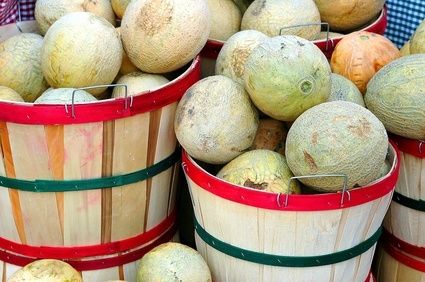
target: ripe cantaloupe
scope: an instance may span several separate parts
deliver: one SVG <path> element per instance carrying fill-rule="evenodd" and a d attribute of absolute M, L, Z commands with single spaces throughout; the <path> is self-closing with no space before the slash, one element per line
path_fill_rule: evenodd
<path fill-rule="evenodd" d="M 82 278 L 78 271 L 74 269 L 71 265 L 62 261 L 53 259 L 40 259 L 42 260 L 37 260 L 29 264 L 15 272 L 7 281 L 10 282 L 21 282 L 25 281 L 34 282 L 83 282 Z"/>
<path fill-rule="evenodd" d="M 292 125 L 288 132 L 285 153 L 288 165 L 295 176 L 326 174 L 344 174 L 348 177 L 347 185 L 348 189 L 359 186 L 364 186 L 378 178 L 380 174 L 382 165 L 386 158 L 388 146 L 388 138 L 384 125 L 367 109 L 351 102 L 341 101 L 334 101 L 320 104 L 304 112 Z M 310 179 L 299 179 L 306 185 L 316 190 L 323 191 L 340 191 L 343 187 L 343 178 L 337 177 L 322 177 Z"/>
<path fill-rule="evenodd" d="M 32 33 L 23 33 L 12 37 L 0 43 L 0 85 L 8 87 L 19 93 L 24 100 L 28 102 L 32 102 L 39 96 L 49 87 L 46 80 L 43 77 L 41 65 L 41 54 L 43 39 L 40 35 Z"/>
<path fill-rule="evenodd" d="M 13 101 L 20 102 L 24 102 L 23 98 L 17 92 L 10 88 L 4 86 L 0 86 L 0 100 L 7 101 Z"/>
<path fill-rule="evenodd" d="M 364 98 L 366 106 L 382 121 L 388 131 L 407 138 L 421 140 L 425 140 L 425 91 L 424 87 L 425 83 L 425 54 L 414 54 L 397 59 L 382 68 L 370 81 L 367 87 L 367 91 Z"/>
<path fill-rule="evenodd" d="M 215 75 L 203 79 L 197 82 L 186 91 L 178 105 L 176 111 L 174 126 L 177 139 L 184 149 L 193 157 L 202 161 L 213 164 L 223 164 L 228 162 L 250 148 L 255 137 L 258 125 L 258 112 L 252 104 L 247 93 L 242 86 L 225 76 L 219 75 Z"/>
<path fill-rule="evenodd" d="M 355 103 L 363 107 L 365 107 L 363 96 L 355 84 L 351 81 L 343 76 L 333 73 L 331 75 L 331 84 L 332 82 L 331 92 L 328 101 L 335 101 L 339 100 L 351 102 Z"/>
<path fill-rule="evenodd" d="M 255 138 L 251 147 L 251 150 L 260 149 L 265 149 L 274 151 L 284 155 L 285 151 L 285 143 L 287 134 L 287 130 L 284 122 L 269 118 L 260 119 L 258 127 Z"/>
<path fill-rule="evenodd" d="M 123 49 L 122 56 L 122 61 L 118 76 L 120 77 L 120 76 L 128 74 L 134 72 L 140 71 L 130 60 L 127 55 L 125 51 Z M 119 34 L 121 39 L 121 27 L 117 27 L 116 29 Z"/>
<path fill-rule="evenodd" d="M 121 29 L 123 44 L 126 52 L 132 63 L 141 70 L 148 73 L 161 73 L 170 72 L 183 66 L 193 59 L 201 50 L 207 41 L 210 30 L 210 14 L 207 1 L 191 0 L 176 0 L 172 1 L 154 0 L 136 0 L 130 2 L 124 15 L 121 24 Z"/>
<path fill-rule="evenodd" d="M 166 281 L 202 282 L 211 282 L 212 280 L 209 268 L 202 256 L 195 250 L 185 245 L 179 243 L 169 242 L 160 245 L 144 255 L 139 264 L 137 274 L 137 282 Z"/>
<path fill-rule="evenodd" d="M 331 29 L 337 31 L 351 31 L 366 24 L 378 14 L 383 8 L 385 0 L 314 0 L 320 12 L 321 21 L 329 23 Z"/>
<path fill-rule="evenodd" d="M 115 16 L 111 4 L 110 0 L 41 0 L 37 0 L 35 4 L 35 18 L 37 22 L 40 32 L 44 35 L 53 23 L 57 20 L 63 16 L 68 13 L 75 12 L 90 12 L 96 15 L 105 19 L 113 25 L 115 25 Z"/>
<path fill-rule="evenodd" d="M 269 37 L 264 34 L 255 30 L 243 30 L 245 31 L 240 31 L 230 37 L 223 45 L 219 53 L 216 61 L 215 70 L 215 74 L 219 75 L 223 75 L 227 76 L 237 82 L 243 84 L 244 65 L 246 60 L 251 53 L 254 48 L 263 41 Z"/>
<path fill-rule="evenodd" d="M 283 0 L 255 0 L 248 8 L 242 17 L 241 30 L 252 29 L 260 31 L 269 36 L 276 36 L 282 34 L 296 35 L 309 40 L 314 40 L 320 32 L 320 14 L 313 0 L 281 1 Z M 297 27 L 293 26 L 307 24 L 307 23 L 315 25 Z"/>
<path fill-rule="evenodd" d="M 45 36 L 41 54 L 42 66 L 43 75 L 51 86 L 55 88 L 77 88 L 97 85 L 110 84 L 116 76 L 121 66 L 123 50 L 119 34 L 114 27 L 104 19 L 88 12 L 77 12 L 67 14 L 55 22 L 50 28 Z M 98 88 L 87 91 L 95 95 L 104 92 L 106 88 Z"/>
<path fill-rule="evenodd" d="M 84 90 L 77 90 L 74 88 L 60 88 L 54 89 L 50 88 L 44 92 L 39 98 L 34 101 L 34 103 L 39 104 L 72 104 L 72 96 L 74 92 L 74 104 L 80 103 L 97 101 L 98 100 L 89 93 Z"/>
<path fill-rule="evenodd" d="M 289 180 L 293 175 L 286 163 L 286 160 L 284 156 L 274 151 L 262 149 L 256 149 L 242 154 L 231 161 L 227 164 L 218 172 L 217 177 L 225 180 L 234 184 L 269 192 L 291 194 L 295 193 L 300 194 L 300 189 L 296 181 L 292 181 L 290 187 L 288 186 Z"/>
<path fill-rule="evenodd" d="M 409 47 L 410 54 L 412 54 L 425 53 L 425 20 L 423 20 L 416 29 L 410 40 L 410 49 Z"/>
<path fill-rule="evenodd" d="M 112 8 L 116 16 L 121 19 L 123 16 L 127 7 L 130 2 L 130 0 L 111 0 L 111 2 Z"/>
<path fill-rule="evenodd" d="M 241 12 L 234 2 L 231 0 L 208 0 L 208 3 L 211 15 L 211 28 L 209 38 L 214 40 L 225 41 L 231 36 L 240 30 L 240 27 L 242 16 Z"/>
<path fill-rule="evenodd" d="M 328 62 L 325 56 L 318 47 L 311 42 L 302 38 L 290 35 L 269 38 L 265 40 L 252 50 L 250 55 L 245 62 L 244 85 L 252 100 L 258 109 L 274 119 L 285 121 L 293 121 L 303 112 L 311 107 L 327 100 L 331 90 L 331 70 Z"/>
<path fill-rule="evenodd" d="M 127 96 L 133 96 L 149 90 L 154 90 L 161 87 L 170 81 L 162 75 L 154 74 L 150 74 L 139 72 L 134 72 L 123 76 L 117 81 L 117 84 L 123 84 L 127 85 Z M 116 86 L 112 93 L 112 97 L 125 97 L 125 88 L 121 86 Z"/>

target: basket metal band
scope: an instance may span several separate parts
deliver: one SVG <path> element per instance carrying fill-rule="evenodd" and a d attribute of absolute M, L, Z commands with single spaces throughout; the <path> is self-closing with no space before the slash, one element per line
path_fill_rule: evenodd
<path fill-rule="evenodd" d="M 98 189 L 109 188 L 131 184 L 148 179 L 166 170 L 174 165 L 180 158 L 181 150 L 176 150 L 171 155 L 157 163 L 144 169 L 130 173 L 121 175 L 106 177 L 89 179 L 75 180 L 33 180 L 35 181 L 11 178 L 0 176 L 0 186 L 24 191 L 35 192 L 55 192 L 78 191 Z"/>
<path fill-rule="evenodd" d="M 393 201 L 401 205 L 418 211 L 425 212 L 425 201 L 421 200 L 416 200 L 405 196 L 395 191 L 393 195 Z"/>
<path fill-rule="evenodd" d="M 382 233 L 382 227 L 379 228 L 371 237 L 359 244 L 349 249 L 325 255 L 297 257 L 295 256 L 283 256 L 261 253 L 239 248 L 224 242 L 214 237 L 201 227 L 195 217 L 194 222 L 196 232 L 205 243 L 217 250 L 225 254 L 242 260 L 265 265 L 284 267 L 313 267 L 333 264 L 349 260 L 366 252 L 375 245 Z"/>

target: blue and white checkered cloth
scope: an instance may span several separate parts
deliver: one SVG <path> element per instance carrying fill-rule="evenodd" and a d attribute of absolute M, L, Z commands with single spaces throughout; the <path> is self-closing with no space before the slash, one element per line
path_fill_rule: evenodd
<path fill-rule="evenodd" d="M 425 19 L 425 0 L 387 0 L 386 2 L 388 9 L 388 23 L 387 28 L 385 32 L 385 36 L 387 37 L 400 48 L 405 42 L 409 40 L 419 24 Z"/>

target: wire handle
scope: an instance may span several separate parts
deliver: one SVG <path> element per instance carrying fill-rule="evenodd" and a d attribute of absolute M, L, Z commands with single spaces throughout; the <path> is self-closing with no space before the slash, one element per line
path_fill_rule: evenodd
<path fill-rule="evenodd" d="M 347 191 L 348 183 L 348 176 L 345 174 L 317 174 L 319 175 L 315 175 L 295 176 L 290 178 L 288 182 L 288 191 L 289 189 L 292 181 L 296 179 L 309 179 L 313 178 L 334 177 L 339 177 L 344 178 L 343 188 L 342 193 L 340 204 L 341 208 L 344 202 L 344 197 L 346 193 L 347 193 L 349 201 L 350 199 L 350 195 L 349 191 Z M 284 207 L 288 207 L 289 193 L 287 193 L 285 199 L 284 203 Z M 280 198 L 282 194 L 283 193 L 279 193 L 277 196 L 277 203 L 279 207 L 281 207 Z"/>
<path fill-rule="evenodd" d="M 282 30 L 294 28 L 301 27 L 312 26 L 319 25 L 320 27 L 325 26 L 326 26 L 326 44 L 325 51 L 328 51 L 329 49 L 329 40 L 332 44 L 332 46 L 334 45 L 332 39 L 330 40 L 329 39 L 330 28 L 329 23 L 325 22 L 321 22 L 319 23 L 310 23 L 294 25 L 283 27 L 279 30 L 279 35 L 282 35 Z"/>

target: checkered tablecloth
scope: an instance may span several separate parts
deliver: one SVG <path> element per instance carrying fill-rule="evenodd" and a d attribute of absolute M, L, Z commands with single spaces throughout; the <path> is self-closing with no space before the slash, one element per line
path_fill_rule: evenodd
<path fill-rule="evenodd" d="M 10 24 L 20 20 L 22 21 L 29 20 L 34 20 L 34 9 L 36 0 L 0 0 L 0 25 Z"/>
<path fill-rule="evenodd" d="M 385 34 L 387 37 L 399 47 L 400 47 L 407 41 L 408 41 L 416 29 L 416 28 L 425 18 L 425 0 L 385 0 L 388 8 L 388 25 Z"/>

